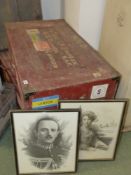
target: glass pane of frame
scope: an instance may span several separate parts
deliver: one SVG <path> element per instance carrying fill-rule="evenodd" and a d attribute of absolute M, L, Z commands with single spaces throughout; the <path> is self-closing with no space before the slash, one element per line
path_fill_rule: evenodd
<path fill-rule="evenodd" d="M 122 124 L 122 123 L 124 116 L 126 105 L 128 100 L 126 99 L 122 99 L 124 100 L 82 100 L 70 101 L 66 100 L 64 101 L 60 101 L 60 109 L 74 109 L 78 108 L 81 109 L 81 113 L 79 129 L 80 130 L 79 139 L 79 154 L 78 159 L 81 160 L 110 160 L 114 159 L 118 138 Z"/>
<path fill-rule="evenodd" d="M 18 174 L 32 174 L 51 173 L 76 172 L 77 152 L 78 124 L 79 120 L 80 110 L 60 110 L 54 111 L 15 111 L 11 113 L 11 117 L 13 134 L 15 150 L 16 160 L 16 165 Z"/>

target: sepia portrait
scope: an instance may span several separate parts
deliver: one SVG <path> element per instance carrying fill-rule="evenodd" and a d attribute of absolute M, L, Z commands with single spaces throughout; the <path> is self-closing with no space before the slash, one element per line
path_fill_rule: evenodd
<path fill-rule="evenodd" d="M 78 110 L 73 111 L 69 110 L 64 111 L 62 110 L 59 111 L 32 111 L 12 112 L 12 127 L 13 131 L 14 141 L 16 156 L 17 170 L 18 174 L 22 174 L 26 173 L 27 174 L 51 173 L 76 172 L 77 146 L 78 128 L 79 112 Z"/>
<path fill-rule="evenodd" d="M 115 153 L 116 148 L 119 134 L 126 105 L 127 100 L 82 100 L 70 101 L 66 100 L 64 101 L 60 101 L 60 108 L 63 109 L 72 109 L 77 108 L 81 109 L 81 114 L 79 128 L 80 132 L 79 133 L 79 160 L 110 160 L 114 159 Z"/>

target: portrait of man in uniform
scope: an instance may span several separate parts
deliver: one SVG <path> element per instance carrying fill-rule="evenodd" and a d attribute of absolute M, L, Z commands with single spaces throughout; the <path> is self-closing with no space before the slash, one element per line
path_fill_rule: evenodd
<path fill-rule="evenodd" d="M 32 129 L 31 133 L 31 137 L 27 144 L 25 141 L 25 143 L 27 147 L 25 149 L 28 155 L 32 156 L 32 159 L 31 159 L 34 166 L 36 166 L 40 168 L 45 168 L 54 169 L 59 168 L 62 164 L 64 160 L 68 155 L 71 145 L 71 143 L 65 143 L 64 137 L 63 137 L 60 126 L 57 120 L 56 120 L 52 117 L 45 116 L 45 117 L 40 118 L 31 129 Z"/>
<path fill-rule="evenodd" d="M 35 111 L 20 111 L 12 112 L 11 118 L 12 124 L 14 143 L 15 154 L 16 160 L 17 174 L 29 174 L 56 173 L 60 173 L 75 172 L 76 170 L 77 156 L 78 144 L 78 126 L 79 120 L 80 110 L 57 110 L 47 111 L 37 110 L 39 111 L 33 110 Z"/>

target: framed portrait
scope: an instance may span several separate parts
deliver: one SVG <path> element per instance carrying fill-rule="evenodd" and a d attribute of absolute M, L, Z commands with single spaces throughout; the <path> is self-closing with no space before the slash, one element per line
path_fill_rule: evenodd
<path fill-rule="evenodd" d="M 78 149 L 77 151 L 78 135 L 78 127 L 80 111 L 76 109 L 74 110 L 56 110 L 44 111 L 40 110 L 38 111 L 12 111 L 11 114 L 12 131 L 13 131 L 14 146 L 16 162 L 17 175 L 27 174 L 25 175 L 32 174 L 39 174 L 50 173 L 48 174 L 57 173 L 70 173 L 76 172 L 77 155 Z"/>
<path fill-rule="evenodd" d="M 115 156 L 116 149 L 120 131 L 125 112 L 127 102 L 126 98 L 122 100 L 88 100 L 64 101 L 60 101 L 60 109 L 67 109 L 71 108 L 72 109 L 77 108 L 81 109 L 81 114 L 79 128 L 79 150 L 78 159 L 81 160 L 113 160 Z"/>

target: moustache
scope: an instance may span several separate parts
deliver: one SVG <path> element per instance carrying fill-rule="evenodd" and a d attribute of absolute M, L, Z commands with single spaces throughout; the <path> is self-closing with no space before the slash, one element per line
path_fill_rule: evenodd
<path fill-rule="evenodd" d="M 46 136 L 46 139 L 50 139 L 54 138 L 50 135 Z"/>

